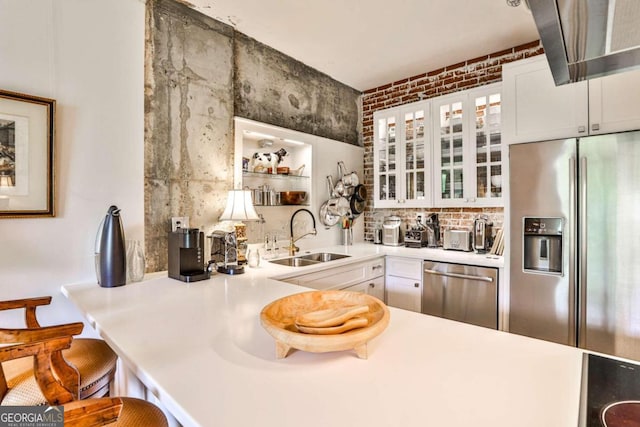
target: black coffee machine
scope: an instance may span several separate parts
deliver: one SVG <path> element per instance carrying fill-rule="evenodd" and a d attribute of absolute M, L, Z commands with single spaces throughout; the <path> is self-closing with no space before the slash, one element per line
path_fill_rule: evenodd
<path fill-rule="evenodd" d="M 168 273 L 169 277 L 186 282 L 192 282 L 209 279 L 211 273 L 204 266 L 204 233 L 195 228 L 177 228 L 175 231 L 169 232 L 168 253 Z"/>

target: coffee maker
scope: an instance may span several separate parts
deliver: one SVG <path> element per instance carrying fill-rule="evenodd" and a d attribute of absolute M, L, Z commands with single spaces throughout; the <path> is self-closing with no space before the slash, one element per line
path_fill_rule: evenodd
<path fill-rule="evenodd" d="M 204 233 L 195 228 L 178 228 L 174 231 L 169 232 L 168 251 L 168 276 L 172 278 L 186 282 L 192 282 L 209 279 L 211 273 L 204 266 Z"/>
<path fill-rule="evenodd" d="M 244 273 L 244 267 L 239 263 L 238 250 L 238 240 L 235 231 L 231 232 L 219 230 L 214 230 L 210 236 L 212 240 L 211 247 L 211 257 L 210 264 L 215 264 L 216 268 L 216 271 L 226 274 L 240 274 Z"/>
<path fill-rule="evenodd" d="M 433 213 L 428 216 L 426 220 L 427 233 L 427 247 L 434 248 L 439 246 L 440 238 L 440 227 L 439 223 L 438 214 Z"/>
<path fill-rule="evenodd" d="M 486 215 L 481 215 L 476 218 L 474 222 L 473 243 L 473 247 L 476 253 L 485 253 L 491 250 L 492 240 L 492 224 Z"/>

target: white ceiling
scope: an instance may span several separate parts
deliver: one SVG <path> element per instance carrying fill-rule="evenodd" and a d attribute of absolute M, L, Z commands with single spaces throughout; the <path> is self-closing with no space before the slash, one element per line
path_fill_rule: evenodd
<path fill-rule="evenodd" d="M 239 31 L 296 59 L 356 89 L 363 91 L 398 80 L 539 39 L 531 14 L 524 3 L 517 7 L 509 7 L 505 0 L 190 0 L 183 1 L 202 13 L 233 26 Z"/>

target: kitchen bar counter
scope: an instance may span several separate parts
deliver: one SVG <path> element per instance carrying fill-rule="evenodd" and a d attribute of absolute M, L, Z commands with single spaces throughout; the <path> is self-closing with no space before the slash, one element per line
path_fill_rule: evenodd
<path fill-rule="evenodd" d="M 89 322 L 119 355 L 123 361 L 184 426 L 411 426 L 564 427 L 577 425 L 579 401 L 582 350 L 393 308 L 388 329 L 369 343 L 369 359 L 361 360 L 351 351 L 317 354 L 294 351 L 285 359 L 275 359 L 275 342 L 260 325 L 259 313 L 265 305 L 278 298 L 308 289 L 270 279 L 272 269 L 261 264 L 261 268 L 247 270 L 247 274 L 235 276 L 216 274 L 209 280 L 188 284 L 165 277 L 158 277 L 117 288 L 101 288 L 95 283 L 64 285 L 62 291 L 84 314 Z"/>

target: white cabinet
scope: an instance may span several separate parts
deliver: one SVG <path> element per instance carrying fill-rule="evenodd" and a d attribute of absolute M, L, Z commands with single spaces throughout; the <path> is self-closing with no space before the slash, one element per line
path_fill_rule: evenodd
<path fill-rule="evenodd" d="M 384 275 L 380 277 L 375 278 L 341 289 L 343 290 L 366 293 L 379 299 L 384 302 L 385 300 L 385 280 Z"/>
<path fill-rule="evenodd" d="M 288 278 L 284 280 L 286 282 L 319 290 L 325 290 L 334 289 L 364 292 L 377 297 L 384 302 L 384 286 L 385 264 L 384 257 L 380 257 L 373 260 L 358 262 L 331 268 L 328 264 L 326 269 Z"/>
<path fill-rule="evenodd" d="M 623 73 L 560 86 L 555 86 L 545 55 L 535 57 L 503 65 L 503 102 L 504 118 L 503 133 L 506 144 L 568 138 L 630 130 L 640 129 L 640 72 L 636 71 Z"/>
<path fill-rule="evenodd" d="M 640 129 L 640 71 L 632 71 L 589 80 L 589 128 L 590 134 L 601 134 Z"/>
<path fill-rule="evenodd" d="M 434 198 L 435 206 L 444 207 L 499 206 L 503 205 L 502 178 L 503 152 L 501 128 L 501 84 L 493 84 L 477 89 L 465 91 L 432 99 L 434 152 Z"/>
<path fill-rule="evenodd" d="M 387 207 L 429 207 L 432 203 L 432 189 L 431 180 L 432 174 L 430 116 L 430 101 L 421 101 L 390 109 L 374 112 L 374 141 L 373 145 L 374 159 L 374 207 L 378 208 Z"/>
<path fill-rule="evenodd" d="M 417 312 L 421 312 L 422 287 L 422 260 L 402 257 L 388 257 L 386 259 L 385 289 L 386 297 L 386 303 L 391 306 Z"/>

